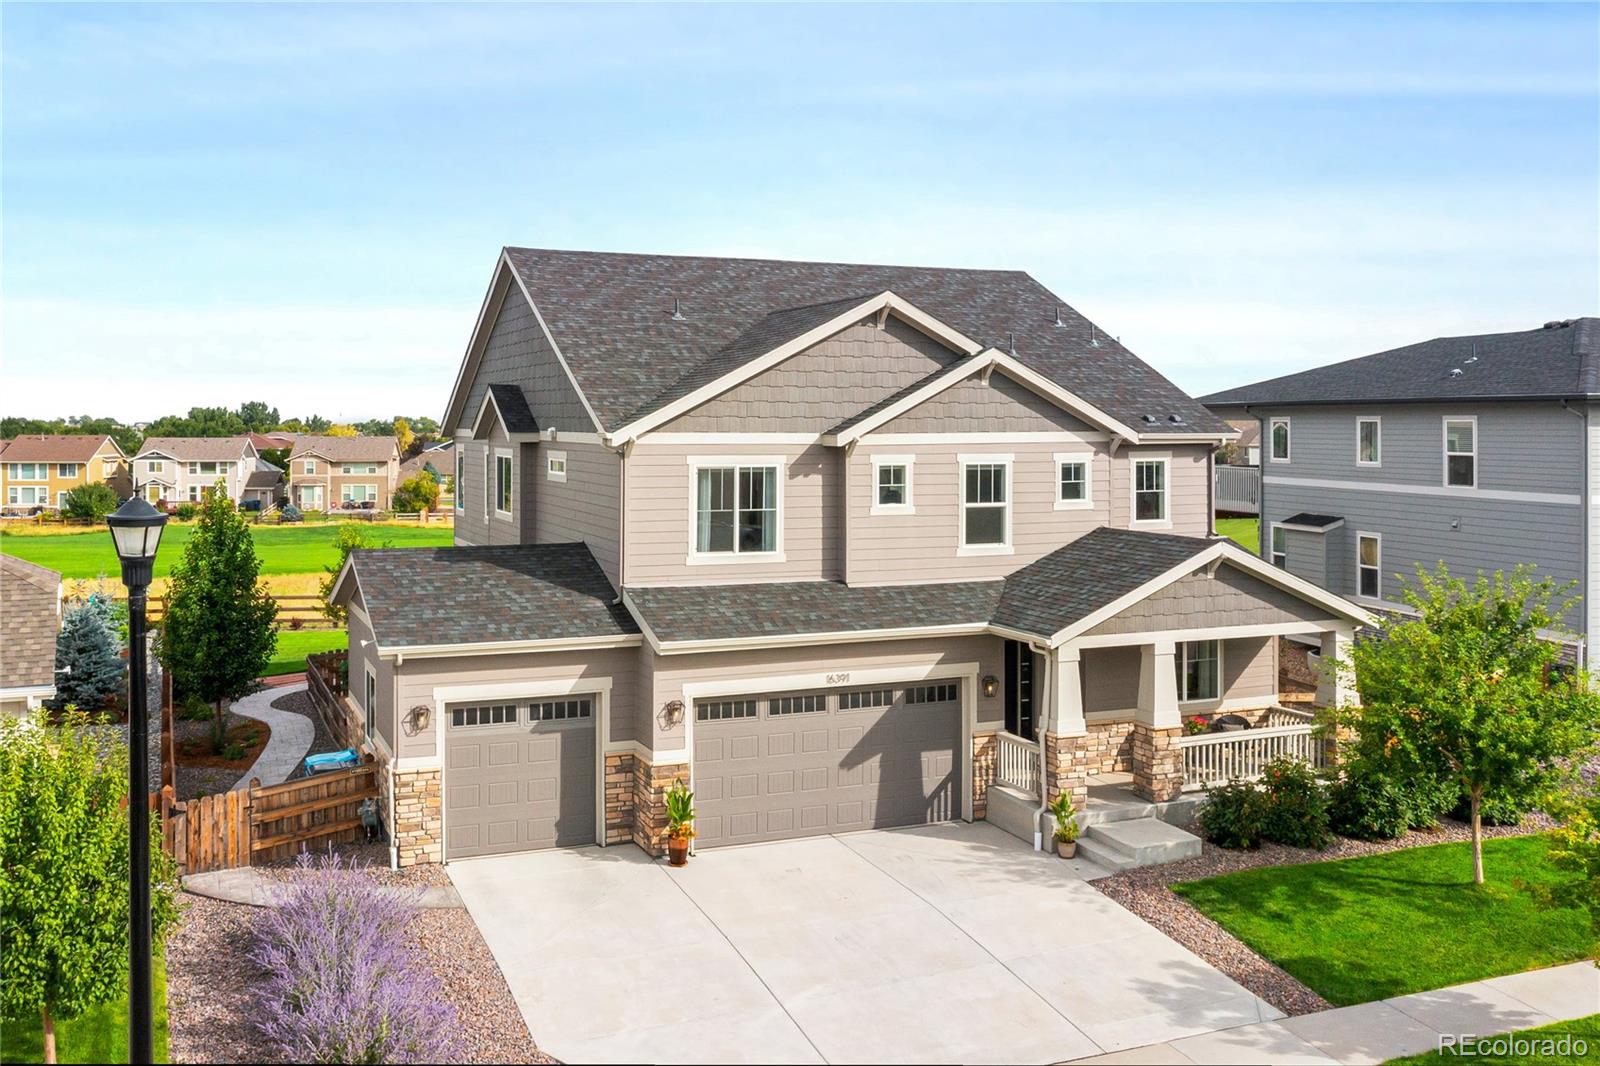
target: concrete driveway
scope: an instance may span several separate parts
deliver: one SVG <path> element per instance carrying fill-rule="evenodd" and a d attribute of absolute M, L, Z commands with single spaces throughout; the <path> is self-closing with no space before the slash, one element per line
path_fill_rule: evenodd
<path fill-rule="evenodd" d="M 1281 1017 L 1280 1013 L 1081 880 L 1064 864 L 983 823 L 857 834 L 707 851 L 677 871 L 629 846 L 557 850 L 452 863 L 451 876 L 497 959 L 538 1046 L 565 1062 L 1009 1062 L 1057 1062 Z"/>

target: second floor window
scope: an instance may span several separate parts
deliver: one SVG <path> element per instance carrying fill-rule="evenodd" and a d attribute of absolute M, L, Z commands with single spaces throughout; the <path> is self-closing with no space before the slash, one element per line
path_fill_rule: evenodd
<path fill-rule="evenodd" d="M 1456 487 L 1476 487 L 1476 419 L 1446 419 L 1444 423 L 1445 485 Z"/>
<path fill-rule="evenodd" d="M 153 460 L 148 462 L 147 467 L 149 473 L 154 474 L 164 473 L 164 462 L 160 460 Z"/>
<path fill-rule="evenodd" d="M 512 513 L 512 457 L 508 454 L 498 453 L 496 457 L 496 510 L 508 516 Z"/>
<path fill-rule="evenodd" d="M 1088 458 L 1057 459 L 1057 504 L 1064 507 L 1085 506 L 1090 503 L 1089 470 Z"/>
<path fill-rule="evenodd" d="M 1270 459 L 1274 462 L 1290 462 L 1290 420 L 1286 418 L 1275 418 L 1270 420 L 1269 431 Z"/>
<path fill-rule="evenodd" d="M 464 449 L 458 446 L 455 464 L 455 475 L 452 490 L 454 501 L 454 506 L 457 511 L 464 510 L 464 499 L 463 484 L 465 468 L 465 456 Z"/>
<path fill-rule="evenodd" d="M 48 464 L 22 463 L 7 464 L 7 477 L 11 480 L 46 480 L 48 476 Z"/>
<path fill-rule="evenodd" d="M 314 460 L 305 460 L 302 464 L 302 470 L 303 474 L 314 474 L 316 471 L 316 464 Z"/>
<path fill-rule="evenodd" d="M 696 469 L 696 513 L 695 550 L 700 553 L 715 554 L 771 553 L 777 550 L 778 535 L 777 466 L 736 466 Z"/>
<path fill-rule="evenodd" d="M 343 463 L 341 469 L 342 474 L 374 474 L 378 472 L 378 464 L 374 463 Z"/>
<path fill-rule="evenodd" d="M 1381 464 L 1381 441 L 1380 420 L 1375 417 L 1358 418 L 1358 445 L 1357 464 L 1367 466 L 1377 466 Z"/>
<path fill-rule="evenodd" d="M 1381 541 L 1377 534 L 1359 533 L 1357 539 L 1358 595 L 1375 599 L 1381 598 Z"/>
<path fill-rule="evenodd" d="M 907 504 L 907 467 L 903 464 L 886 464 L 877 467 L 877 504 L 883 507 L 897 507 Z"/>
<path fill-rule="evenodd" d="M 1272 524 L 1270 532 L 1271 544 L 1270 542 L 1271 561 L 1275 566 L 1287 568 L 1287 530 L 1276 524 Z"/>
<path fill-rule="evenodd" d="M 962 527 L 962 546 L 1003 546 L 1009 544 L 1008 464 L 1001 462 L 969 462 L 964 465 L 964 485 Z"/>
<path fill-rule="evenodd" d="M 57 465 L 57 476 L 64 478 L 73 478 L 78 476 L 79 464 L 73 463 L 63 463 Z"/>
<path fill-rule="evenodd" d="M 1133 520 L 1137 522 L 1162 522 L 1168 520 L 1167 481 L 1167 460 L 1163 459 L 1135 460 L 1133 468 Z"/>

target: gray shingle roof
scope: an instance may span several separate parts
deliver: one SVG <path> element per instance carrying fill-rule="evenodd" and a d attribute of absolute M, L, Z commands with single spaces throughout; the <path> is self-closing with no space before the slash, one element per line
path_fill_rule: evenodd
<path fill-rule="evenodd" d="M 505 429 L 509 433 L 537 433 L 539 429 L 537 421 L 530 408 L 523 390 L 520 386 L 509 384 L 489 384 L 486 390 L 493 398 Z"/>
<path fill-rule="evenodd" d="M 58 573 L 7 555 L 0 555 L 0 688 L 29 688 L 53 685 L 55 681 L 55 642 L 59 624 L 58 605 L 61 579 Z"/>
<path fill-rule="evenodd" d="M 1003 583 L 999 579 L 987 581 L 916 585 L 854 587 L 831 581 L 750 584 L 723 586 L 629 588 L 626 594 L 657 638 L 663 643 L 874 631 L 938 625 L 985 624 L 999 599 Z"/>
<path fill-rule="evenodd" d="M 576 543 L 493 547 L 450 547 L 358 550 L 352 553 L 352 565 L 379 645 L 388 648 L 492 642 L 615 637 L 639 633 L 636 623 L 616 599 L 614 590 L 585 545 Z"/>
<path fill-rule="evenodd" d="M 154 454 L 164 455 L 180 461 L 240 461 L 251 443 L 250 435 L 238 435 L 227 437 L 148 437 L 143 441 L 136 458 Z"/>
<path fill-rule="evenodd" d="M 1014 333 L 1018 360 L 1129 425 L 1139 425 L 1144 414 L 1154 415 L 1168 432 L 1226 432 L 1225 424 L 1023 272 L 507 248 L 505 254 L 537 305 L 568 366 L 607 430 L 617 429 L 729 369 L 831 317 L 854 301 L 889 290 L 980 343 L 1003 348 Z M 1185 417 L 1184 427 L 1165 426 L 1169 413 Z M 680 301 L 684 321 L 672 321 L 674 298 Z"/>
<path fill-rule="evenodd" d="M 1591 317 L 1552 323 L 1549 327 L 1510 333 L 1438 338 L 1203 396 L 1201 401 L 1214 407 L 1260 404 L 1368 403 L 1541 398 L 1570 398 L 1600 396 L 1600 319 Z"/>
<path fill-rule="evenodd" d="M 1051 636 L 1209 548 L 1215 541 L 1209 539 L 1105 527 L 1100 527 L 1007 577 L 1004 593 L 991 620 L 996 624 L 1042 636 Z"/>
<path fill-rule="evenodd" d="M 1282 520 L 1282 524 L 1321 529 L 1328 529 L 1344 521 L 1344 517 L 1310 512 L 1300 512 Z"/>
<path fill-rule="evenodd" d="M 305 454 L 314 454 L 331 461 L 353 461 L 386 462 L 397 455 L 397 443 L 395 437 L 301 435 L 296 440 L 289 458 L 293 459 Z"/>

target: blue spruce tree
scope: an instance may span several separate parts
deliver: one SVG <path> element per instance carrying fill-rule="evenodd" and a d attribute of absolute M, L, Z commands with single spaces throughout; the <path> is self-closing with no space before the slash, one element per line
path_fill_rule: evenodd
<path fill-rule="evenodd" d="M 120 691 L 125 666 L 119 655 L 118 643 L 110 628 L 103 608 L 92 603 L 69 608 L 57 637 L 56 670 L 57 695 L 53 705 L 59 708 L 70 704 L 90 713 L 98 711 L 105 697 Z"/>

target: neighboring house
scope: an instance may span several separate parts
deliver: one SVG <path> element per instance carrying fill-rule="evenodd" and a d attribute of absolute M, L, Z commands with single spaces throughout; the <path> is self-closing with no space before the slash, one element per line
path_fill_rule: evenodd
<path fill-rule="evenodd" d="M 0 459 L 0 497 L 6 514 L 28 514 L 43 510 L 60 510 L 67 492 L 78 485 L 106 482 L 122 497 L 129 496 L 131 489 L 127 456 L 109 435 L 75 434 L 44 435 L 27 433 L 8 442 Z"/>
<path fill-rule="evenodd" d="M 1332 591 L 1375 607 L 1396 607 L 1401 579 L 1443 563 L 1463 578 L 1529 563 L 1560 582 L 1576 582 L 1584 604 L 1567 622 L 1582 637 L 1600 631 L 1600 523 L 1595 516 L 1600 473 L 1600 319 L 1583 317 L 1515 333 L 1439 338 L 1213 394 L 1203 399 L 1219 415 L 1256 419 L 1263 433 L 1261 550 L 1264 557 Z"/>
<path fill-rule="evenodd" d="M 286 496 L 286 471 L 259 457 L 255 460 L 254 467 L 247 475 L 243 491 L 243 501 L 256 503 L 263 508 L 268 508 Z"/>
<path fill-rule="evenodd" d="M 165 502 L 169 507 L 184 502 L 200 502 L 205 492 L 221 482 L 228 497 L 237 502 L 253 500 L 270 502 L 273 497 L 249 483 L 260 462 L 256 448 L 247 434 L 230 437 L 147 437 L 133 461 L 133 473 L 138 493 L 152 503 Z"/>
<path fill-rule="evenodd" d="M 440 442 L 432 445 L 400 464 L 397 482 L 402 483 L 427 469 L 434 471 L 442 487 L 453 474 L 455 466 L 455 449 L 451 442 Z"/>
<path fill-rule="evenodd" d="M 55 697 L 56 637 L 60 627 L 62 607 L 61 579 L 58 573 L 7 555 L 0 555 L 0 714 L 16 714 L 36 708 Z"/>
<path fill-rule="evenodd" d="M 1231 448 L 1231 464 L 1241 466 L 1260 466 L 1260 425 L 1255 419 L 1228 419 L 1227 423 L 1238 435 Z"/>
<path fill-rule="evenodd" d="M 267 433 L 252 431 L 247 434 L 258 452 L 292 449 L 297 435 L 286 431 L 274 431 Z"/>
<path fill-rule="evenodd" d="M 1041 802 L 1064 790 L 1084 802 L 1090 782 L 1120 771 L 1151 801 L 1171 801 L 1185 784 L 1180 715 L 1226 709 L 1259 722 L 1277 711 L 1277 636 L 1306 634 L 1337 655 L 1366 613 L 1213 535 L 1209 495 L 1213 449 L 1233 436 L 1226 425 L 1024 273 L 505 249 L 449 397 L 443 424 L 457 442 L 456 548 L 358 550 L 337 580 L 333 598 L 349 607 L 351 727 L 386 767 L 384 813 L 401 863 L 600 842 L 663 848 L 664 790 L 682 778 L 696 791 L 698 848 L 983 816 L 1037 841 Z"/>
<path fill-rule="evenodd" d="M 384 510 L 389 508 L 399 469 L 399 451 L 395 437 L 345 437 L 302 434 L 297 437 L 289 458 L 288 487 L 290 500 L 302 510 L 366 509 Z"/>

